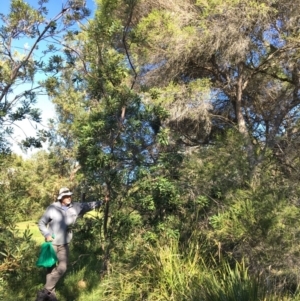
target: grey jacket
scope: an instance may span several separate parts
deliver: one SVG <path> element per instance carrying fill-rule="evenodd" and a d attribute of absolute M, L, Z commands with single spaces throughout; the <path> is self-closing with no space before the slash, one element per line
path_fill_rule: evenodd
<path fill-rule="evenodd" d="M 83 216 L 85 213 L 90 211 L 101 206 L 103 202 L 102 201 L 82 203 L 72 202 L 68 207 L 64 209 L 59 201 L 56 201 L 48 207 L 43 215 L 40 219 L 38 223 L 39 230 L 45 237 L 50 236 L 54 237 L 53 241 L 53 245 L 61 245 L 66 244 L 70 242 L 72 238 L 72 231 L 68 228 L 75 223 L 78 217 Z"/>

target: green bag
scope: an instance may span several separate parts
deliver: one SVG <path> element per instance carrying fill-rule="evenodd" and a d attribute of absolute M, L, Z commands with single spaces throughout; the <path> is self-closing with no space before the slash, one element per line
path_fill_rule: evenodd
<path fill-rule="evenodd" d="M 41 267 L 49 268 L 53 266 L 57 263 L 58 259 L 55 251 L 52 245 L 52 242 L 44 242 L 41 246 L 39 257 L 36 263 L 36 266 Z"/>

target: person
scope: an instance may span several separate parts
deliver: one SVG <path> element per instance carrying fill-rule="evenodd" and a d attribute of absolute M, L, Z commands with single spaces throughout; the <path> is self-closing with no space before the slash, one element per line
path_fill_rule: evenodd
<path fill-rule="evenodd" d="M 72 202 L 72 192 L 66 187 L 64 187 L 59 190 L 57 201 L 50 205 L 46 210 L 41 218 L 39 219 L 38 224 L 39 229 L 47 242 L 51 241 L 59 262 L 51 268 L 47 269 L 46 282 L 43 289 L 38 292 L 36 301 L 42 301 L 46 300 L 53 301 L 57 301 L 55 289 L 57 283 L 67 270 L 67 267 L 69 255 L 69 243 L 71 242 L 73 234 L 69 227 L 76 223 L 77 218 L 94 209 L 99 207 L 108 200 L 106 197 L 104 201 L 86 202 L 87 203 Z"/>

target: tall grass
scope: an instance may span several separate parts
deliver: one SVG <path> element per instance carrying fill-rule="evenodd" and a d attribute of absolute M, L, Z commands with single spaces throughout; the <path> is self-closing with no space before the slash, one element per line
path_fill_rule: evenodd
<path fill-rule="evenodd" d="M 89 299 L 87 295 L 85 301 L 105 299 L 113 301 L 286 301 L 290 300 L 298 301 L 297 296 L 292 297 L 284 296 L 277 296 L 266 290 L 263 279 L 249 275 L 248 269 L 243 261 L 232 266 L 227 262 L 214 264 L 209 266 L 205 263 L 205 259 L 196 245 L 192 243 L 189 245 L 188 252 L 181 252 L 177 241 L 171 240 L 161 242 L 157 246 L 146 245 L 140 246 L 138 258 L 133 258 L 134 265 L 128 265 L 126 270 L 122 265 L 110 275 L 105 278 L 96 291 L 93 292 L 93 298 Z"/>
<path fill-rule="evenodd" d="M 102 284 L 102 297 L 109 296 L 109 300 L 115 301 L 119 300 L 130 301 L 142 300 L 153 301 L 168 300 L 173 301 L 196 300 L 204 300 L 199 298 L 202 294 L 200 284 L 205 276 L 205 272 L 202 266 L 200 256 L 194 248 L 188 255 L 180 254 L 178 247 L 178 243 L 172 239 L 169 244 L 164 244 L 153 246 L 147 244 L 142 246 L 139 250 L 138 258 L 134 259 L 135 265 L 115 272 L 104 280 Z"/>
<path fill-rule="evenodd" d="M 223 263 L 218 269 L 215 269 L 210 273 L 210 277 L 206 280 L 206 284 L 205 288 L 206 292 L 206 301 L 248 301 L 267 300 L 266 292 L 263 286 L 259 277 L 249 277 L 248 270 L 245 265 L 244 260 L 240 263 L 236 262 L 234 267 L 231 267 L 228 262 Z"/>

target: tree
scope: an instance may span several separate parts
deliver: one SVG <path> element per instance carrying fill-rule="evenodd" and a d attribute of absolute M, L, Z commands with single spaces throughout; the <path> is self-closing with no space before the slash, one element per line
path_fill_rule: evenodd
<path fill-rule="evenodd" d="M 185 224 L 185 232 L 190 231 L 189 226 L 196 231 L 208 229 L 207 237 L 212 245 L 221 248 L 215 254 L 227 256 L 247 256 L 252 266 L 259 269 L 260 263 L 271 263 L 275 270 L 288 269 L 292 278 L 298 273 L 293 270 L 293 265 L 279 260 L 289 248 L 289 257 L 294 259 L 297 251 L 290 233 L 298 233 L 298 225 L 292 226 L 290 222 L 299 211 L 294 205 L 299 196 L 297 186 L 299 166 L 299 153 L 294 152 L 299 142 L 299 38 L 298 5 L 289 1 L 256 1 L 252 2 L 238 1 L 145 1 L 139 1 L 134 10 L 134 17 L 128 37 L 131 52 L 141 72 L 138 81 L 140 90 L 153 103 L 159 103 L 171 113 L 163 125 L 171 130 L 173 142 L 183 147 L 190 162 L 189 168 L 185 170 L 187 177 L 181 177 L 179 182 L 192 209 L 185 208 L 194 218 L 190 224 Z M 276 238 L 284 249 L 281 253 Z M 280 235 L 276 230 L 286 227 Z M 269 240 L 264 238 L 267 232 Z M 275 253 L 270 256 L 272 248 Z M 284 226 L 280 223 L 285 219 Z"/>
<path fill-rule="evenodd" d="M 61 9 L 55 16 L 47 17 L 48 11 L 46 4 L 48 0 L 42 0 L 38 2 L 38 7 L 34 8 L 22 0 L 12 0 L 9 15 L 0 14 L 1 22 L 0 37 L 1 41 L 0 52 L 0 108 L 1 112 L 0 129 L 0 151 L 5 152 L 9 151 L 9 145 L 7 137 L 13 134 L 13 125 L 18 121 L 28 119 L 34 122 L 40 122 L 40 112 L 34 106 L 37 96 L 45 93 L 45 89 L 49 89 L 56 81 L 56 77 L 64 67 L 63 61 L 61 56 L 53 53 L 61 51 L 60 46 L 62 36 L 74 31 L 74 25 L 81 20 L 89 15 L 89 11 L 85 6 L 85 2 L 80 0 L 70 1 L 63 3 Z M 39 131 L 37 138 L 33 137 L 27 137 L 23 143 L 25 147 L 41 147 L 41 142 L 45 140 L 45 132 Z M 17 40 L 23 40 L 24 38 L 26 42 L 23 51 L 20 51 L 20 46 Z M 42 80 L 36 79 L 41 71 L 42 73 Z M 30 41 L 31 46 L 28 45 L 27 41 Z M 25 84 L 29 84 L 24 89 Z"/>
<path fill-rule="evenodd" d="M 121 2 L 115 1 L 101 1 L 93 19 L 75 36 L 68 36 L 65 42 L 67 59 L 73 64 L 69 69 L 62 72 L 59 82 L 52 91 L 58 111 L 58 136 L 62 138 L 62 148 L 56 148 L 63 156 L 67 153 L 70 159 L 75 155 L 80 167 L 77 174 L 81 179 L 81 187 L 88 189 L 87 195 L 96 197 L 110 195 L 111 201 L 106 204 L 103 219 L 102 235 L 106 241 L 101 247 L 101 252 L 106 253 L 105 261 L 106 269 L 112 251 L 117 253 L 123 248 L 115 246 L 126 242 L 125 238 L 145 226 L 150 231 L 161 232 L 164 224 L 169 222 L 168 216 L 177 211 L 180 203 L 174 179 L 181 156 L 176 156 L 176 145 L 168 145 L 168 131 L 161 126 L 169 114 L 161 106 L 145 101 L 135 90 L 136 80 L 138 73 L 127 44 L 127 37 L 131 23 L 133 3 L 121 10 L 124 20 L 119 18 L 118 12 Z"/>
<path fill-rule="evenodd" d="M 299 48 L 299 40 L 297 14 L 298 7 L 289 1 L 262 1 L 258 2 L 230 1 L 198 2 L 186 1 L 146 1 L 140 1 L 135 10 L 135 16 L 130 35 L 131 49 L 135 49 L 137 60 L 144 71 L 141 75 L 140 82 L 149 89 L 155 88 L 157 94 L 162 96 L 157 99 L 173 112 L 169 119 L 169 126 L 177 132 L 184 145 L 205 145 L 212 142 L 217 133 L 221 133 L 230 128 L 234 128 L 243 135 L 250 165 L 253 174 L 265 151 L 269 148 L 273 149 L 289 130 L 298 132 L 296 123 L 299 106 L 299 72 L 298 68 Z M 210 92 L 201 98 L 195 99 L 187 90 L 197 93 L 203 84 L 204 79 Z M 255 152 L 258 144 L 262 151 L 258 157 Z M 287 124 L 294 129 L 287 130 Z"/>

